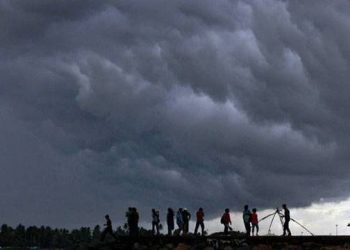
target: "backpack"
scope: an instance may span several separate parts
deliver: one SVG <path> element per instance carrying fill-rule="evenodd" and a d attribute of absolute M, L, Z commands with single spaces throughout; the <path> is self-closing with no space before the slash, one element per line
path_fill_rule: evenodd
<path fill-rule="evenodd" d="M 222 215 L 220 222 L 222 224 L 224 224 L 224 215 Z"/>

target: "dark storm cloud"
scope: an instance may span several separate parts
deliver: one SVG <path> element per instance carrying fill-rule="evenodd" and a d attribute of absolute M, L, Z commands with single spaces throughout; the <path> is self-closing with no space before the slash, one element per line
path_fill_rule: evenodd
<path fill-rule="evenodd" d="M 96 223 L 104 213 L 110 211 L 121 221 L 127 206 L 136 205 L 147 215 L 151 207 L 185 206 L 191 209 L 204 206 L 210 216 L 215 216 L 225 207 L 240 209 L 245 202 L 262 208 L 275 207 L 286 201 L 293 206 L 305 206 L 322 198 L 347 198 L 349 172 L 347 168 L 349 139 L 347 131 L 349 124 L 349 47 L 350 21 L 347 14 L 350 6 L 346 1 L 303 2 L 275 1 L 141 1 L 97 1 L 0 1 L 0 64 L 1 140 L 0 147 L 2 214 L 11 223 L 20 222 L 38 224 L 74 225 Z"/>

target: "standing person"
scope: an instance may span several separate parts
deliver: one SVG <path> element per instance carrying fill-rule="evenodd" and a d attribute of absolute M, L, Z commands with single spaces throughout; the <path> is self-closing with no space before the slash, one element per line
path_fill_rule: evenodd
<path fill-rule="evenodd" d="M 136 208 L 134 207 L 129 207 L 127 212 L 126 215 L 127 219 L 127 223 L 129 230 L 129 236 L 133 237 L 137 237 L 138 235 L 138 227 L 139 215 Z"/>
<path fill-rule="evenodd" d="M 290 212 L 289 209 L 288 209 L 286 204 L 283 204 L 282 207 L 284 210 L 284 219 L 283 232 L 283 236 L 286 236 L 286 232 L 288 232 L 288 236 L 291 236 L 291 233 L 289 227 L 290 216 Z"/>
<path fill-rule="evenodd" d="M 137 207 L 132 207 L 131 210 L 131 222 L 130 235 L 133 237 L 138 237 L 138 233 L 139 229 L 138 226 L 139 218 L 139 214 L 136 208 Z"/>
<path fill-rule="evenodd" d="M 250 227 L 251 219 L 251 213 L 248 207 L 248 205 L 246 205 L 244 206 L 243 217 L 242 215 L 244 224 L 246 231 L 246 236 L 250 236 L 251 226 Z"/>
<path fill-rule="evenodd" d="M 203 208 L 199 208 L 199 209 L 196 213 L 196 224 L 194 234 L 197 235 L 198 227 L 201 226 L 201 232 L 202 232 L 201 234 L 203 237 L 204 233 L 204 213 Z"/>
<path fill-rule="evenodd" d="M 253 208 L 252 212 L 253 212 L 251 216 L 252 230 L 252 234 L 254 237 L 254 229 L 256 229 L 256 236 L 258 236 L 259 229 L 258 220 L 257 209 L 255 208 Z"/>
<path fill-rule="evenodd" d="M 172 230 L 174 229 L 174 212 L 172 208 L 168 208 L 167 219 L 168 235 L 169 236 L 173 235 L 172 234 Z"/>
<path fill-rule="evenodd" d="M 176 222 L 178 226 L 179 234 L 179 236 L 181 232 L 183 232 L 184 223 L 183 220 L 183 209 L 181 208 L 179 208 L 176 215 Z"/>
<path fill-rule="evenodd" d="M 157 211 L 154 209 L 152 209 L 152 234 L 155 235 L 159 235 L 159 226 L 160 220 L 159 215 L 159 211 Z M 156 233 L 155 231 L 156 228 Z"/>
<path fill-rule="evenodd" d="M 232 232 L 232 228 L 229 226 L 232 224 L 229 211 L 230 212 L 228 208 L 226 208 L 224 213 L 221 218 L 221 224 L 225 225 L 224 226 L 224 233 L 227 234 L 228 234 L 228 233 L 229 228 Z"/>
<path fill-rule="evenodd" d="M 182 213 L 183 217 L 183 233 L 186 234 L 189 232 L 189 222 L 191 218 L 191 215 L 187 209 L 185 208 Z"/>
<path fill-rule="evenodd" d="M 115 239 L 117 239 L 113 232 L 112 225 L 112 223 L 108 214 L 106 216 L 105 214 L 106 224 L 104 224 L 105 228 L 102 233 L 101 236 L 100 240 L 103 241 L 104 241 L 106 234 L 108 233 Z"/>
<path fill-rule="evenodd" d="M 126 213 L 127 222 L 127 226 L 129 230 L 129 236 L 132 236 L 133 226 L 133 208 L 131 207 L 129 207 L 127 212 Z"/>

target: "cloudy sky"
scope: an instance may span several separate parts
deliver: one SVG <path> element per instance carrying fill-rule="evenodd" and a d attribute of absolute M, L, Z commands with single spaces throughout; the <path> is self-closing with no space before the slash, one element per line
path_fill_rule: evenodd
<path fill-rule="evenodd" d="M 245 203 L 263 210 L 273 208 L 285 203 L 298 212 L 302 221 L 311 210 L 317 224 L 318 211 L 345 209 L 350 195 L 350 151 L 350 82 L 350 3 L 344 0 L 334 1 L 221 0 L 175 1 L 151 0 L 146 1 L 122 0 L 114 1 L 72 0 L 0 0 L 0 11 L 0 221 L 12 224 L 41 224 L 70 227 L 102 223 L 104 214 L 109 212 L 116 223 L 122 223 L 127 206 L 138 206 L 143 222 L 149 221 L 150 208 L 187 207 L 192 211 L 204 206 L 208 220 L 218 217 L 226 207 L 239 212 Z M 350 208 L 348 213 L 342 212 L 342 221 L 350 214 Z M 325 233 L 329 231 L 318 227 L 317 232 Z M 339 223 L 331 219 L 326 225 Z"/>

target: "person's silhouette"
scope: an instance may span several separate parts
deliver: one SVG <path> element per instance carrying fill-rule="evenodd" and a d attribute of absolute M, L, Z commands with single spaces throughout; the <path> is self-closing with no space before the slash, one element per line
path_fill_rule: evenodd
<path fill-rule="evenodd" d="M 101 239 L 99 240 L 104 241 L 105 238 L 108 232 L 114 239 L 116 239 L 118 238 L 114 235 L 112 227 L 112 223 L 108 214 L 106 216 L 105 214 L 106 224 L 104 224 L 105 228 L 101 234 Z"/>
<path fill-rule="evenodd" d="M 201 234 L 203 237 L 204 233 L 204 213 L 203 208 L 199 208 L 199 209 L 196 213 L 196 224 L 194 234 L 197 235 L 198 227 L 201 226 L 201 232 L 202 232 Z"/>
<path fill-rule="evenodd" d="M 152 209 L 152 234 L 155 235 L 159 235 L 159 223 L 160 225 L 159 211 L 157 211 L 154 209 Z"/>
<path fill-rule="evenodd" d="M 250 236 L 251 228 L 250 224 L 251 222 L 251 213 L 248 207 L 248 205 L 246 205 L 244 206 L 243 217 L 242 215 L 244 224 L 246 231 L 246 236 Z"/>
<path fill-rule="evenodd" d="M 128 221 L 129 231 L 129 235 L 132 237 L 137 237 L 138 235 L 139 230 L 138 225 L 139 219 L 139 215 L 136 208 L 134 207 L 130 207 L 127 213 Z"/>
<path fill-rule="evenodd" d="M 183 233 L 186 234 L 189 232 L 189 222 L 191 218 L 191 214 L 189 212 L 185 207 L 182 212 L 183 222 Z"/>
<path fill-rule="evenodd" d="M 168 208 L 167 218 L 168 234 L 170 236 L 172 235 L 172 231 L 174 228 L 174 212 L 172 208 Z"/>
<path fill-rule="evenodd" d="M 254 232 L 256 228 L 256 236 L 258 236 L 259 230 L 258 218 L 257 209 L 255 208 L 253 208 L 252 211 L 253 212 L 251 216 L 252 230 L 252 234 L 254 237 Z"/>
<path fill-rule="evenodd" d="M 181 232 L 185 232 L 183 231 L 184 229 L 183 214 L 183 209 L 181 208 L 179 208 L 176 214 L 176 222 L 178 227 L 178 231 L 179 231 L 178 233 L 180 236 Z"/>
<path fill-rule="evenodd" d="M 224 213 L 221 218 L 221 222 L 224 226 L 224 233 L 227 234 L 228 234 L 228 233 L 229 228 L 232 232 L 232 228 L 229 226 L 232 224 L 230 216 L 230 210 L 227 208 L 226 208 Z"/>
<path fill-rule="evenodd" d="M 283 232 L 283 236 L 286 236 L 286 232 L 288 232 L 288 236 L 291 236 L 291 232 L 289 228 L 290 214 L 290 213 L 289 209 L 288 209 L 286 204 L 283 204 L 282 207 L 284 210 L 284 219 Z"/>

